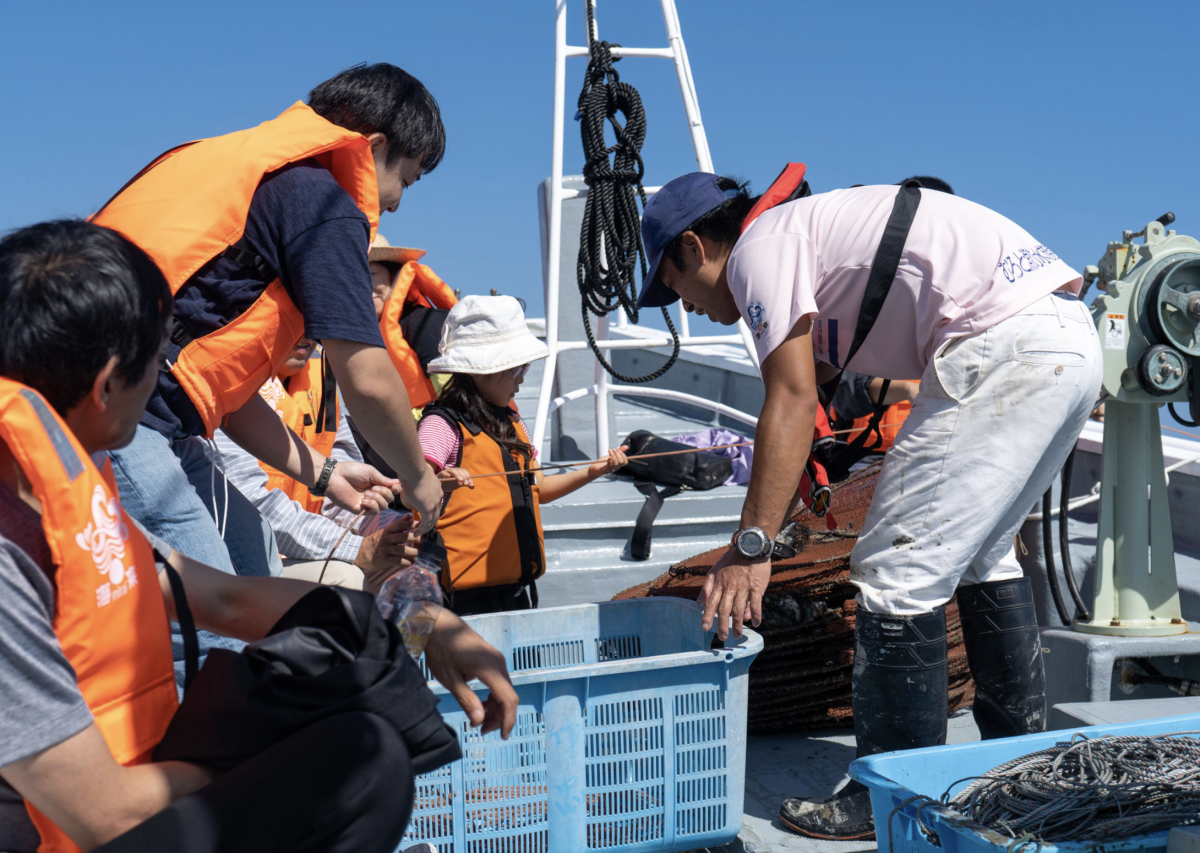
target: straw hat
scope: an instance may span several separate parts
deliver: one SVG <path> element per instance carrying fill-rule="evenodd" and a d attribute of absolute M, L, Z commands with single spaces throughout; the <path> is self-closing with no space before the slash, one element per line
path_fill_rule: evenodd
<path fill-rule="evenodd" d="M 377 234 L 376 239 L 369 249 L 369 261 L 373 262 L 402 264 L 420 259 L 426 254 L 425 250 L 392 246 L 382 234 Z"/>
<path fill-rule="evenodd" d="M 428 373 L 448 373 L 493 374 L 548 357 L 549 351 L 545 344 L 529 331 L 520 305 L 514 297 L 469 295 L 460 300 L 449 312 L 442 329 L 439 357 L 429 362 Z"/>

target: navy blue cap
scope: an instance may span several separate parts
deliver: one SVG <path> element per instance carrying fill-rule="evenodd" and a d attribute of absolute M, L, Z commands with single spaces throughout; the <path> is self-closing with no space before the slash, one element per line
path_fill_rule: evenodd
<path fill-rule="evenodd" d="M 679 299 L 678 295 L 665 286 L 658 277 L 658 270 L 665 247 L 701 216 L 738 194 L 738 190 L 723 190 L 717 185 L 717 175 L 704 172 L 695 172 L 678 177 L 661 188 L 646 205 L 641 226 L 642 238 L 648 260 L 649 268 L 637 303 L 638 307 L 658 307 L 670 305 Z"/>

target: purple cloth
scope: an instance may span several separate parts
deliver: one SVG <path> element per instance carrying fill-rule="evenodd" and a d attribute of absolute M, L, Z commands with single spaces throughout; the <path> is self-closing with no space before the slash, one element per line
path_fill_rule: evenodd
<path fill-rule="evenodd" d="M 691 447 L 704 448 L 751 441 L 747 436 L 725 429 L 714 428 L 695 433 L 674 436 L 671 440 Z M 732 476 L 725 481 L 724 485 L 741 485 L 749 482 L 753 455 L 753 445 L 744 447 L 730 447 L 709 451 L 732 460 Z"/>

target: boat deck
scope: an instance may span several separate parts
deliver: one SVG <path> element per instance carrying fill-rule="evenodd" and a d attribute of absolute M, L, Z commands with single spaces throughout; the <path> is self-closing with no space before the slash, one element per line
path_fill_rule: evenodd
<path fill-rule="evenodd" d="M 746 489 L 741 486 L 723 486 L 707 492 L 685 492 L 667 500 L 654 526 L 654 547 L 649 561 L 635 562 L 629 555 L 628 540 L 644 497 L 629 482 L 606 478 L 542 508 L 549 571 L 539 584 L 542 608 L 606 600 L 623 590 L 657 577 L 675 562 L 726 543 L 737 524 Z M 856 853 L 877 848 L 874 842 L 831 842 L 804 838 L 786 830 L 777 819 L 779 804 L 787 797 L 825 797 L 840 785 L 854 756 L 854 737 L 849 729 L 749 737 L 743 829 L 737 842 L 722 849 L 723 853 L 792 853 Z M 610 404 L 615 423 L 614 441 L 640 427 L 666 437 L 717 426 L 709 412 L 636 398 L 616 396 Z M 1178 552 L 1177 565 L 1185 617 L 1200 621 L 1200 553 Z M 1080 576 L 1094 558 L 1096 525 L 1071 518 L 1070 533 L 1073 561 Z M 969 712 L 961 712 L 949 721 L 949 743 L 976 741 L 980 737 Z M 535 363 L 517 400 L 531 423 L 542 363 Z M 577 443 L 589 455 L 594 441 L 589 434 Z M 539 453 L 543 460 L 551 458 L 549 440 Z"/>

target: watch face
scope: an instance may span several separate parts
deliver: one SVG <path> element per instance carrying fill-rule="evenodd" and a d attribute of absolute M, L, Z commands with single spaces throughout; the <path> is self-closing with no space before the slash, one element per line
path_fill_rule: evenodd
<path fill-rule="evenodd" d="M 758 556 L 763 552 L 766 539 L 764 535 L 759 531 L 755 529 L 748 529 L 740 532 L 737 539 L 737 549 L 743 556 L 750 557 Z"/>

